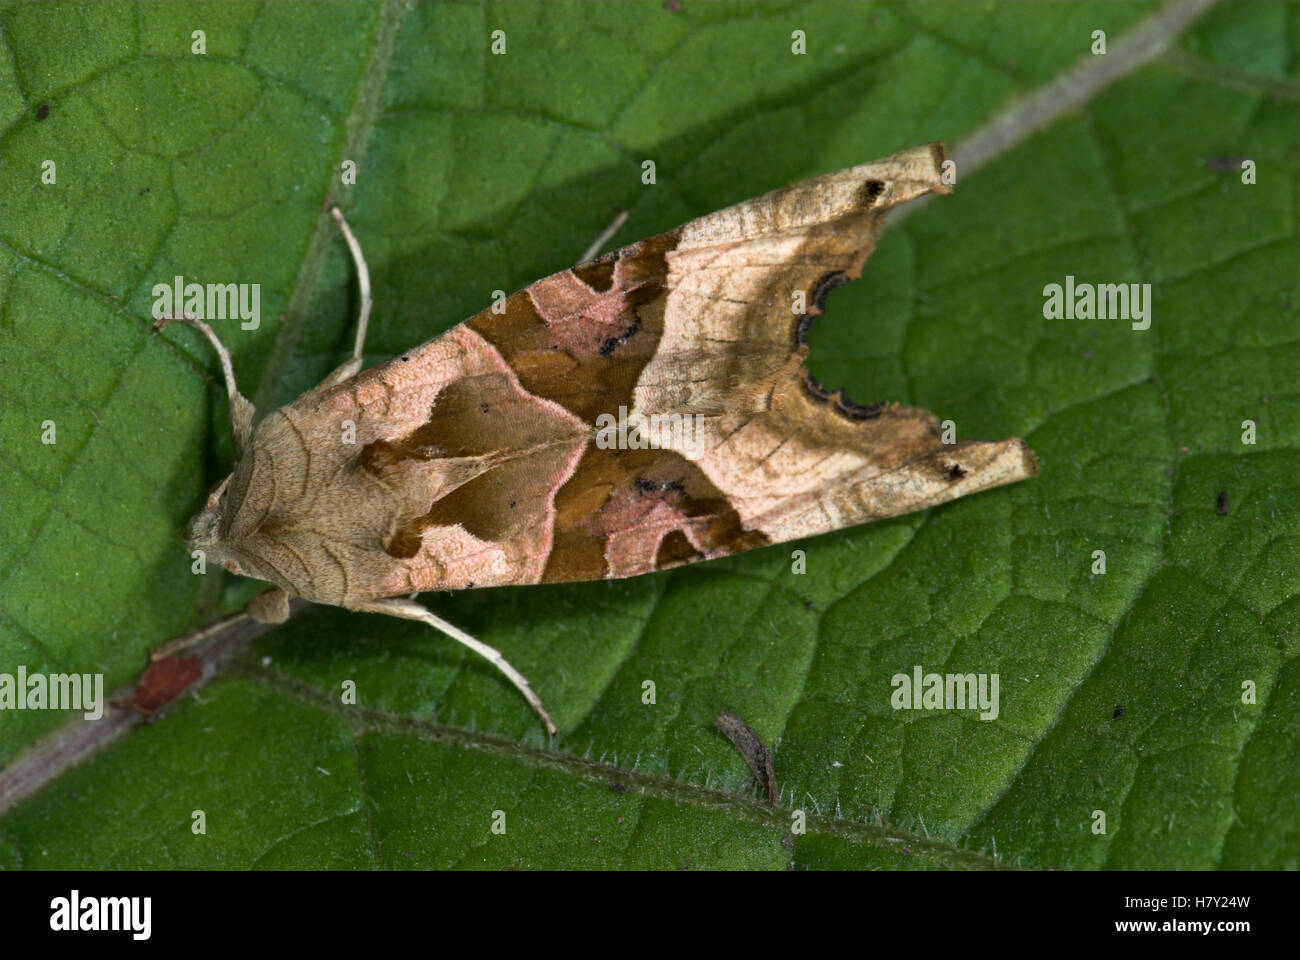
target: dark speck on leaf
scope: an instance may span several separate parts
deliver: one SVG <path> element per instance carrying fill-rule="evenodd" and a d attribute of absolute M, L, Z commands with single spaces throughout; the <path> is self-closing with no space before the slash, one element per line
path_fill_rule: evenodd
<path fill-rule="evenodd" d="M 1216 506 L 1218 514 L 1223 515 L 1228 515 L 1230 507 L 1229 500 L 1229 495 L 1227 491 L 1222 491 L 1217 495 L 1216 502 Z"/>
<path fill-rule="evenodd" d="M 628 791 L 625 785 L 615 781 L 610 781 L 608 784 L 610 790 L 617 794 L 624 794 Z"/>
<path fill-rule="evenodd" d="M 42 104 L 36 109 L 35 118 L 38 121 L 42 121 L 46 119 L 50 112 L 49 104 Z"/>
<path fill-rule="evenodd" d="M 1244 155 L 1234 154 L 1230 155 L 1213 155 L 1205 157 L 1203 161 L 1206 168 L 1216 173 L 1232 173 L 1239 172 L 1242 168 L 1242 163 L 1248 158 Z"/>
<path fill-rule="evenodd" d="M 1125 712 L 1125 708 L 1121 705 L 1117 704 L 1114 708 L 1111 719 L 1113 720 L 1121 718 Z"/>

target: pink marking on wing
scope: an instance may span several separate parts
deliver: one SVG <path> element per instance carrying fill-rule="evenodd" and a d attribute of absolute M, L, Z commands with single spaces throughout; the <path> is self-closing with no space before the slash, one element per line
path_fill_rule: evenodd
<path fill-rule="evenodd" d="M 626 294 L 616 286 L 605 293 L 596 293 L 569 270 L 538 281 L 527 289 L 538 313 L 546 323 L 556 345 L 577 357 L 598 355 L 607 341 L 625 336 L 632 330 Z"/>
<path fill-rule="evenodd" d="M 703 553 L 703 548 L 695 534 L 694 525 L 697 521 L 687 516 L 663 497 L 626 489 L 619 489 L 614 491 L 600 513 L 600 520 L 606 536 L 606 556 L 610 577 L 627 577 L 653 571 L 662 539 L 674 530 L 681 530 L 694 547 Z"/>

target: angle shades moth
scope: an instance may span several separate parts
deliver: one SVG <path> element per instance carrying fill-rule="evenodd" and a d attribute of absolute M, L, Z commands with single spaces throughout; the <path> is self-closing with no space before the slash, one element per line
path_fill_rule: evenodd
<path fill-rule="evenodd" d="M 951 192 L 941 178 L 945 149 L 936 142 L 785 187 L 541 279 L 429 341 L 364 371 L 361 359 L 371 305 L 369 275 L 359 245 L 338 208 L 332 209 L 356 265 L 361 303 L 354 355 L 317 386 L 253 425 L 254 407 L 237 389 L 229 352 L 204 321 L 175 316 L 199 330 L 218 352 L 227 391 L 237 464 L 186 529 L 187 545 L 231 570 L 275 585 L 248 606 L 252 617 L 273 622 L 287 617 L 289 596 L 427 623 L 488 658 L 517 686 L 553 736 L 556 727 L 527 680 L 496 652 L 406 596 L 433 590 L 629 577 L 903 514 L 1035 475 L 1035 457 L 1020 439 L 945 444 L 931 412 L 884 403 L 864 406 L 820 385 L 807 370 L 807 332 L 833 287 L 858 277 L 890 208 L 925 194 Z M 640 425 L 664 417 L 690 419 L 689 443 L 683 430 L 645 431 Z"/>

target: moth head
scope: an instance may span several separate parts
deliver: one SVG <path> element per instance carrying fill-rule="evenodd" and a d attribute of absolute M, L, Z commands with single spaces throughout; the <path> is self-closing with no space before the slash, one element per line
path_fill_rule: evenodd
<path fill-rule="evenodd" d="M 209 491 L 204 508 L 191 519 L 185 530 L 187 549 L 191 552 L 202 551 L 207 559 L 223 563 L 227 559 L 222 536 L 222 518 L 225 505 L 225 496 L 232 477 L 228 476 Z"/>
<path fill-rule="evenodd" d="M 275 573 L 275 566 L 264 558 L 265 552 L 272 547 L 267 538 L 255 536 L 266 516 L 264 498 L 254 494 L 250 497 L 250 488 L 261 489 L 254 481 L 256 458 L 250 452 L 236 464 L 234 471 L 210 490 L 202 509 L 189 522 L 185 531 L 187 550 L 192 555 L 201 550 L 205 563 L 221 564 L 230 573 L 284 585 Z"/>
<path fill-rule="evenodd" d="M 232 573 L 243 576 L 251 576 L 266 579 L 250 569 L 245 558 L 231 545 L 226 535 L 229 525 L 228 517 L 237 507 L 227 495 L 234 473 L 213 487 L 208 495 L 203 509 L 192 518 L 186 528 L 185 537 L 188 551 L 192 554 L 201 550 L 205 560 L 221 564 Z"/>

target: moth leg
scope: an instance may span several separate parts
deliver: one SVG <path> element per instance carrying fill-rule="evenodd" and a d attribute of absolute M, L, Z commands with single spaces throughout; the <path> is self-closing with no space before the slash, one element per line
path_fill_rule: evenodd
<path fill-rule="evenodd" d="M 246 606 L 245 611 L 190 634 L 173 640 L 150 652 L 151 662 L 164 659 L 204 642 L 212 636 L 228 629 L 238 623 L 250 619 L 263 623 L 281 623 L 288 619 L 290 612 L 289 597 L 282 589 L 276 588 L 253 598 Z"/>
<path fill-rule="evenodd" d="M 582 263 L 596 258 L 602 249 L 624 224 L 628 218 L 628 210 L 620 210 L 608 226 L 598 236 L 577 262 Z"/>
<path fill-rule="evenodd" d="M 192 327 L 206 337 L 218 355 L 228 394 L 232 437 L 236 459 L 240 458 L 251 437 L 252 421 L 255 411 L 253 404 L 238 391 L 229 351 L 208 324 L 202 320 L 186 315 L 176 316 L 170 315 L 159 318 L 153 325 L 154 331 L 160 331 L 173 322 L 182 322 Z"/>
<path fill-rule="evenodd" d="M 369 316 L 373 305 L 368 268 L 359 244 L 339 207 L 335 206 L 330 208 L 330 213 L 337 223 L 347 244 L 357 272 L 360 301 L 360 310 L 353 355 L 325 379 L 317 389 L 328 388 L 349 379 L 362 369 L 364 344 L 367 333 Z"/>
<path fill-rule="evenodd" d="M 508 678 L 523 695 L 542 721 L 549 736 L 555 736 L 557 729 L 538 696 L 531 688 L 527 680 L 494 648 L 479 641 L 448 622 L 438 617 L 419 604 L 407 599 L 392 598 L 366 601 L 350 604 L 348 608 L 356 611 L 381 613 L 422 622 L 458 641 L 489 661 Z"/>
<path fill-rule="evenodd" d="M 276 624 L 285 622 L 289 617 L 290 611 L 288 594 L 282 588 L 276 588 L 259 595 L 250 600 L 245 609 L 246 613 L 253 619 L 261 623 Z"/>

